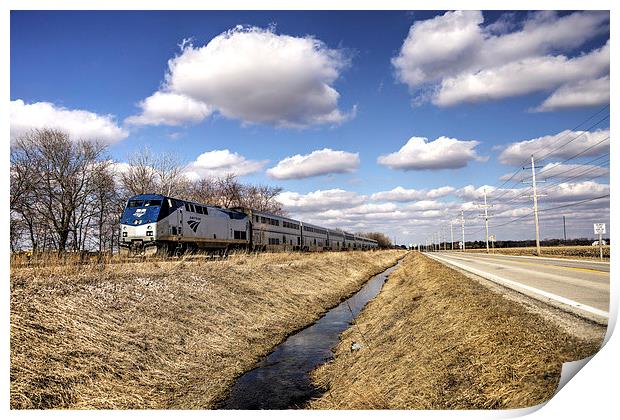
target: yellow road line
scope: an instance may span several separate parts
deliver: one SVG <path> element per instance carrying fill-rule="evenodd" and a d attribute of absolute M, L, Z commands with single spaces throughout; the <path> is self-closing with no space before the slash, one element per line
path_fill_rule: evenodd
<path fill-rule="evenodd" d="M 556 265 L 546 264 L 532 263 L 520 261 L 510 261 L 515 263 L 533 266 L 539 266 L 552 268 L 572 270 L 588 272 L 600 275 L 609 276 L 610 273 L 604 271 L 592 269 L 575 267 L 571 267 Z"/>

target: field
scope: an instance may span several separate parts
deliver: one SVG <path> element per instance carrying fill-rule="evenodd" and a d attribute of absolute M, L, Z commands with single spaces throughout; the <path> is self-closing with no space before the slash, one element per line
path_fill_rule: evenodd
<path fill-rule="evenodd" d="M 600 327 L 587 338 L 579 339 L 517 302 L 509 300 L 454 270 L 416 252 L 409 254 L 398 269 L 392 274 L 381 292 L 362 312 L 353 326 L 343 333 L 333 361 L 313 371 L 313 380 L 328 391 L 321 397 L 311 402 L 310 407 L 318 409 L 499 409 L 532 406 L 548 400 L 554 394 L 560 375 L 562 362 L 579 359 L 593 354 L 600 347 L 605 331 Z M 361 344 L 361 349 L 353 351 L 353 343 Z"/>
<path fill-rule="evenodd" d="M 266 254 L 233 258 L 217 261 L 163 261 L 134 263 L 70 265 L 11 269 L 11 329 L 10 404 L 12 408 L 128 409 L 147 408 L 211 408 L 224 396 L 236 377 L 253 366 L 256 361 L 292 332 L 312 322 L 324 312 L 358 289 L 369 277 L 392 265 L 404 252 L 390 251 L 307 254 Z"/>
<path fill-rule="evenodd" d="M 592 259 L 600 259 L 599 246 L 550 246 L 548 247 L 541 247 L 542 256 L 565 258 Z M 523 256 L 531 256 L 536 255 L 536 247 L 520 247 L 518 248 L 498 248 L 492 249 L 492 252 L 500 254 Z M 610 246 L 603 246 L 603 255 L 604 259 L 609 260 L 610 254 Z M 486 249 L 467 249 L 466 252 L 486 252 Z"/>

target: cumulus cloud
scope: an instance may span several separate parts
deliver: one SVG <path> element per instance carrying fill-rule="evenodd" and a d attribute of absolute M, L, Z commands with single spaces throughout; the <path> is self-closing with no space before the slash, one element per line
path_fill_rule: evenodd
<path fill-rule="evenodd" d="M 581 106 L 594 106 L 609 103 L 610 99 L 610 80 L 609 75 L 598 79 L 580 81 L 562 86 L 546 99 L 541 105 L 533 110 L 537 112 L 544 112 Z"/>
<path fill-rule="evenodd" d="M 583 181 L 585 182 L 565 183 L 559 184 L 545 191 L 547 196 L 543 198 L 543 201 L 556 202 L 567 202 L 591 199 L 597 197 L 611 193 L 609 184 L 603 184 L 592 181 Z"/>
<path fill-rule="evenodd" d="M 187 165 L 185 175 L 191 179 L 195 179 L 224 176 L 230 174 L 241 176 L 248 175 L 256 172 L 262 170 L 268 161 L 256 161 L 247 159 L 243 156 L 235 152 L 225 149 L 219 150 L 208 151 L 198 156 L 196 160 Z"/>
<path fill-rule="evenodd" d="M 493 186 L 487 185 L 483 185 L 477 188 L 472 185 L 468 185 L 461 188 L 456 191 L 457 196 L 464 200 L 479 200 L 483 198 L 485 191 L 487 195 L 492 194 L 497 188 Z"/>
<path fill-rule="evenodd" d="M 609 71 L 609 43 L 605 46 L 588 54 L 569 59 L 565 56 L 549 56 L 528 58 L 491 68 L 481 70 L 475 73 L 463 73 L 454 77 L 444 78 L 436 95 L 433 99 L 433 103 L 440 106 L 449 106 L 465 102 L 478 102 L 503 98 L 552 89 L 562 85 L 565 90 L 568 85 L 584 79 L 595 78 Z M 572 106 L 592 105 L 586 102 L 574 91 Z M 601 101 L 593 104 L 600 105 Z"/>
<path fill-rule="evenodd" d="M 501 153 L 499 157 L 499 161 L 504 164 L 518 166 L 529 159 L 533 153 L 535 158 L 544 156 L 550 158 L 568 158 L 580 153 L 580 157 L 596 156 L 609 151 L 610 143 L 610 134 L 609 130 L 584 131 L 576 131 L 566 130 L 557 134 L 544 136 L 529 140 L 525 140 L 512 143 L 505 148 Z"/>
<path fill-rule="evenodd" d="M 442 197 L 450 194 L 454 192 L 455 188 L 450 186 L 446 186 L 430 190 L 422 189 L 406 189 L 401 186 L 399 186 L 391 190 L 378 192 L 371 195 L 371 200 L 378 201 L 386 201 L 407 202 L 425 199 L 428 198 L 433 199 Z"/>
<path fill-rule="evenodd" d="M 398 55 L 392 59 L 397 78 L 408 86 L 414 94 L 430 91 L 425 86 L 430 87 L 431 94 L 421 94 L 416 100 L 429 99 L 438 106 L 449 106 L 464 102 L 482 101 L 562 88 L 558 95 L 565 94 L 569 84 L 588 83 L 609 73 L 609 45 L 571 58 L 557 52 L 572 52 L 596 36 L 608 31 L 609 12 L 577 12 L 560 17 L 556 12 L 532 12 L 524 21 L 516 21 L 517 16 L 513 13 L 504 15 L 496 22 L 484 26 L 484 15 L 478 11 L 455 11 L 423 21 L 416 21 L 411 27 Z M 584 95 L 574 94 L 570 101 L 562 101 L 563 106 L 584 106 L 604 103 L 604 95 L 595 96 L 584 90 Z M 550 110 L 550 106 L 540 106 Z"/>
<path fill-rule="evenodd" d="M 328 190 L 319 190 L 305 194 L 287 191 L 282 193 L 277 196 L 277 200 L 282 204 L 287 211 L 299 213 L 321 211 L 326 211 L 330 209 L 347 208 L 361 204 L 366 200 L 367 196 L 339 189 L 332 189 Z"/>
<path fill-rule="evenodd" d="M 39 102 L 28 104 L 19 99 L 10 102 L 10 135 L 12 142 L 16 138 L 34 129 L 56 129 L 66 132 L 74 140 L 95 140 L 110 144 L 128 137 L 129 133 L 124 129 L 118 126 L 112 115 L 101 115 L 89 111 L 76 109 L 69 109 L 46 102 Z"/>
<path fill-rule="evenodd" d="M 225 117 L 240 120 L 246 123 L 257 123 L 288 127 L 303 127 L 320 124 L 338 124 L 354 116 L 355 109 L 348 113 L 341 111 L 338 107 L 339 94 L 333 85 L 350 61 L 343 50 L 329 48 L 321 41 L 310 36 L 298 37 L 276 34 L 273 29 L 239 26 L 217 36 L 204 46 L 198 47 L 185 43 L 181 54 L 169 60 L 165 83 L 159 93 L 181 95 L 207 107 L 200 112 L 187 112 L 186 116 L 163 108 L 175 108 L 175 101 L 159 102 L 158 112 L 149 117 L 148 99 L 142 102 L 143 114 L 131 120 L 135 122 L 147 124 L 186 121 L 195 122 L 201 115 L 203 119 L 207 114 L 206 110 L 215 110 Z M 172 113 L 173 118 L 158 119 L 159 113 L 166 115 Z"/>
<path fill-rule="evenodd" d="M 352 172 L 358 168 L 360 162 L 358 153 L 353 153 L 342 151 L 337 151 L 327 148 L 315 151 L 307 155 L 296 155 L 283 159 L 274 167 L 267 170 L 267 174 L 273 178 L 282 180 L 287 179 L 298 179 L 329 174 Z"/>
<path fill-rule="evenodd" d="M 338 189 L 301 194 L 288 191 L 278 197 L 292 217 L 321 226 L 356 231 L 382 231 L 392 237 L 397 236 L 399 243 L 422 241 L 431 234 L 443 230 L 445 237 L 449 237 L 449 223 L 460 223 L 460 210 L 465 212 L 466 240 L 484 239 L 484 221 L 478 216 L 485 188 L 492 207 L 489 212 L 493 217 L 490 224 L 491 232 L 505 239 L 532 239 L 531 218 L 520 219 L 519 223 L 505 224 L 515 218 L 532 214 L 531 187 L 506 189 L 485 185 L 480 186 L 468 185 L 461 188 L 445 186 L 454 190 L 453 194 L 462 200 L 439 201 L 431 198 L 424 198 L 412 203 L 396 202 L 368 203 L 371 197 Z M 578 203 L 582 200 L 599 197 L 609 193 L 609 185 L 592 182 L 567 182 L 556 185 L 544 185 L 542 191 L 547 194 L 539 199 L 541 231 L 550 237 L 561 237 L 556 233 L 548 233 L 556 224 L 558 215 L 564 215 L 571 220 L 571 234 L 575 237 L 591 234 L 591 221 L 609 221 L 609 199 L 602 199 L 585 203 Z M 545 211 L 566 203 L 571 206 L 558 210 Z"/>
<path fill-rule="evenodd" d="M 201 121 L 205 118 L 212 112 L 210 107 L 206 104 L 184 95 L 166 92 L 155 92 L 154 94 L 140 102 L 139 105 L 142 110 L 141 115 L 132 116 L 125 119 L 126 124 L 139 125 L 180 125 L 187 122 L 196 123 Z"/>
<path fill-rule="evenodd" d="M 442 136 L 433 141 L 428 142 L 428 139 L 424 137 L 413 137 L 398 151 L 378 158 L 377 162 L 393 169 L 408 170 L 422 170 L 453 169 L 465 167 L 469 161 L 476 160 L 486 160 L 486 158 L 480 156 L 476 153 L 475 148 L 480 143 L 477 141 L 464 141 L 452 138 Z"/>

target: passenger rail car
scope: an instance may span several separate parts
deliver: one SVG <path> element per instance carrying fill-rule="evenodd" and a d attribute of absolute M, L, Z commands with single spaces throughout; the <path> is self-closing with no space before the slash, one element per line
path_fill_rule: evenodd
<path fill-rule="evenodd" d="M 339 230 L 331 229 L 326 230 L 328 234 L 328 238 L 327 247 L 331 250 L 340 250 L 344 249 L 344 232 Z"/>
<path fill-rule="evenodd" d="M 328 234 L 327 229 L 314 225 L 308 223 L 302 222 L 302 250 L 307 251 L 322 251 L 327 248 L 328 238 Z"/>
<path fill-rule="evenodd" d="M 250 217 L 252 229 L 252 247 L 257 250 L 290 251 L 301 250 L 301 222 L 282 216 L 250 209 L 235 209 L 233 210 L 245 213 Z"/>
<path fill-rule="evenodd" d="M 309 251 L 371 249 L 377 247 L 377 242 L 368 238 L 353 235 L 337 229 L 328 229 L 286 217 L 251 209 L 237 208 L 229 209 L 181 200 L 157 194 L 144 194 L 131 197 L 128 201 L 121 218 L 121 229 L 120 246 L 121 254 L 153 255 L 158 254 L 168 254 L 200 249 L 215 250 L 225 252 L 232 248 L 241 248 L 250 250 L 287 251 Z"/>

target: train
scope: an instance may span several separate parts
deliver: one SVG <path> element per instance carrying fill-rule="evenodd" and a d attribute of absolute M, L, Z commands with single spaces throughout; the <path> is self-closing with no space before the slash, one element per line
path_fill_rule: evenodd
<path fill-rule="evenodd" d="M 370 250 L 378 247 L 377 240 L 349 233 L 339 229 L 330 229 L 287 217 L 247 208 L 226 208 L 178 199 L 159 194 L 139 194 L 128 199 L 121 218 L 119 245 L 121 255 L 172 255 L 201 250 L 223 254 L 233 250 L 264 251 L 323 251 Z"/>

